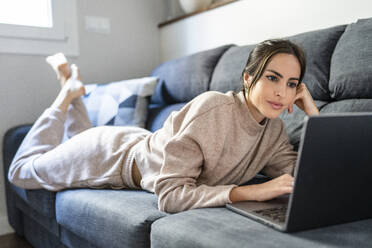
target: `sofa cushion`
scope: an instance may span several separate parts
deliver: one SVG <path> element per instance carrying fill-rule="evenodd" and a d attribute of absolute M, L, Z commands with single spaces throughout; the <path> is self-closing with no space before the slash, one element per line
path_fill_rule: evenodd
<path fill-rule="evenodd" d="M 157 81 L 157 77 L 146 77 L 142 78 L 113 82 L 106 84 L 90 84 L 85 86 L 86 94 L 82 99 L 87 109 L 88 115 L 93 126 L 112 125 L 119 126 L 128 125 L 132 126 L 145 127 L 149 102 L 150 97 L 154 92 Z"/>
<path fill-rule="evenodd" d="M 78 236 L 74 233 L 65 228 L 61 227 L 60 232 L 60 239 L 63 244 L 67 247 L 88 248 L 98 248 L 95 244 L 89 243 L 90 242 Z"/>
<path fill-rule="evenodd" d="M 347 100 L 342 100 L 330 103 L 326 105 L 322 108 L 321 113 L 330 113 L 351 112 L 372 112 L 372 99 L 345 99 Z"/>
<path fill-rule="evenodd" d="M 23 189 L 13 185 L 10 185 L 11 189 L 26 203 L 34 210 L 38 212 L 46 217 L 53 218 L 55 217 L 55 203 L 56 193 L 42 189 L 40 190 L 29 190 Z"/>
<path fill-rule="evenodd" d="M 152 132 L 154 132 L 159 129 L 162 128 L 164 123 L 171 113 L 171 112 L 180 110 L 186 103 L 179 103 L 177 104 L 173 104 L 166 106 L 150 106 L 148 120 L 146 128 Z"/>
<path fill-rule="evenodd" d="M 152 103 L 163 104 L 186 102 L 191 100 L 198 95 L 208 90 L 211 77 L 214 69 L 221 56 L 231 45 L 227 45 L 201 52 L 181 58 L 169 61 L 162 64 L 153 71 L 151 75 L 159 78 L 159 82 L 156 88 L 155 93 L 152 98 Z"/>
<path fill-rule="evenodd" d="M 150 238 L 151 224 L 156 220 L 167 215 L 157 209 L 157 198 L 154 194 L 143 191 L 129 190 L 109 190 L 77 189 L 75 190 L 68 190 L 57 193 L 56 204 L 56 214 L 57 222 L 65 228 L 93 244 L 99 247 L 150 247 Z"/>
<path fill-rule="evenodd" d="M 306 54 L 306 64 L 307 62 L 306 70 L 303 81 L 306 85 L 314 99 L 327 101 L 331 99 L 328 82 L 329 82 L 329 71 L 332 55 L 336 45 L 340 37 L 344 32 L 346 25 L 342 25 L 329 28 L 308 32 L 289 37 L 288 39 L 302 47 Z"/>
<path fill-rule="evenodd" d="M 254 49 L 255 45 L 250 45 L 246 46 L 235 46 L 230 48 L 224 53 L 216 66 L 215 70 L 214 70 L 210 86 L 210 90 L 219 91 L 224 93 L 231 90 L 236 91 L 240 90 L 242 87 L 242 80 L 241 75 L 244 68 L 246 64 L 250 52 Z"/>
<path fill-rule="evenodd" d="M 285 247 L 289 248 L 306 247 L 363 247 L 370 242 L 370 235 L 372 231 L 372 219 L 305 231 L 290 234 L 280 232 L 250 219 L 235 213 L 225 208 L 208 208 L 204 209 L 196 209 L 168 216 L 157 221 L 152 225 L 151 238 L 151 247 L 155 248 L 178 247 L 176 248 L 189 247 L 212 247 L 216 248 L 235 247 Z"/>
<path fill-rule="evenodd" d="M 26 216 L 27 216 L 50 233 L 58 237 L 59 235 L 59 231 L 60 231 L 58 223 L 56 221 L 55 216 L 52 217 L 46 216 L 37 209 L 35 209 L 27 203 L 29 202 L 25 202 L 21 199 L 19 197 L 16 201 L 16 204 L 17 208 L 21 210 L 23 214 L 23 220 L 25 215 Z M 55 207 L 53 204 L 53 214 L 54 212 Z"/>
<path fill-rule="evenodd" d="M 32 218 L 28 215 L 23 215 L 23 219 L 24 237 L 32 246 L 33 247 L 37 248 L 56 247 L 63 247 L 59 239 L 59 233 L 55 234 L 51 234 L 49 229 L 47 229 L 43 226 L 38 224 L 39 222 L 34 220 L 36 218 Z M 1 247 L 3 247 L 3 243 L 2 242 Z M 16 247 L 20 247 L 22 246 L 18 246 Z"/>
<path fill-rule="evenodd" d="M 329 87 L 332 97 L 338 100 L 342 99 L 359 98 L 372 98 L 372 18 L 368 19 L 361 19 L 356 22 L 348 25 L 344 33 L 341 37 L 335 48 L 331 63 L 330 78 Z"/>

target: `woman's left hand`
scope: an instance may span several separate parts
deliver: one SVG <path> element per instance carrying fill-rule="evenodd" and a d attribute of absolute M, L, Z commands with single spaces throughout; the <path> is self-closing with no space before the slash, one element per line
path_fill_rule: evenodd
<path fill-rule="evenodd" d="M 319 111 L 315 104 L 313 99 L 305 84 L 301 83 L 298 87 L 296 95 L 294 100 L 292 104 L 290 104 L 288 108 L 288 112 L 291 113 L 293 112 L 293 104 L 295 104 L 308 115 L 319 115 Z"/>

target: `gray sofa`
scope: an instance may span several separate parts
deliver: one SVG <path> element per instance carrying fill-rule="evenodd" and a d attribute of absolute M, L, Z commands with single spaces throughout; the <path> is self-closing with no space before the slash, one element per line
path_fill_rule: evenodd
<path fill-rule="evenodd" d="M 289 234 L 279 232 L 228 210 L 224 207 L 192 210 L 170 215 L 159 211 L 157 207 L 157 197 L 153 194 L 143 191 L 131 190 L 109 190 L 75 189 L 56 193 L 43 190 L 24 190 L 11 185 L 5 178 L 9 222 L 18 235 L 24 236 L 35 247 L 200 247 L 371 247 L 372 227 L 372 218 L 355 222 Z M 340 112 L 372 112 L 372 19 L 364 19 L 348 25 L 342 25 L 287 37 L 303 47 L 307 54 L 308 67 L 304 80 L 312 94 L 321 113 Z M 248 56 L 254 45 L 241 46 L 227 45 L 164 63 L 154 70 L 152 74 L 161 78 L 152 97 L 147 124 L 147 129 L 154 131 L 160 128 L 171 111 L 178 110 L 187 102 L 201 93 L 209 90 L 224 91 L 240 89 L 240 76 Z M 7 175 L 9 165 L 21 141 L 30 128 L 30 125 L 21 125 L 8 130 L 3 141 L 4 175 Z M 280 117 L 284 122 L 292 143 L 297 150 L 304 114 L 296 107 L 293 114 L 283 113 Z"/>

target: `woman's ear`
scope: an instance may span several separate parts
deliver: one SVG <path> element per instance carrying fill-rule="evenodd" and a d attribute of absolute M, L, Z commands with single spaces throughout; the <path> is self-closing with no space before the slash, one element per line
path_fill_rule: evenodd
<path fill-rule="evenodd" d="M 251 85 L 250 84 L 252 80 L 252 75 L 251 77 L 248 73 L 244 73 L 243 75 L 244 83 L 246 83 L 247 85 Z"/>
<path fill-rule="evenodd" d="M 253 77 L 247 73 L 244 73 L 243 76 L 244 83 L 244 87 L 247 89 L 249 89 L 251 85 Z"/>

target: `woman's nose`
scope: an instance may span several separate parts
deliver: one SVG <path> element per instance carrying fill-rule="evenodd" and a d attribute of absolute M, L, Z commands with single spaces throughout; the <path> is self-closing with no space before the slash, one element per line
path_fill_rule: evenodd
<path fill-rule="evenodd" d="M 286 90 L 287 90 L 285 86 L 286 85 L 280 84 L 278 84 L 275 90 L 275 95 L 278 96 L 282 97 L 286 97 Z"/>

